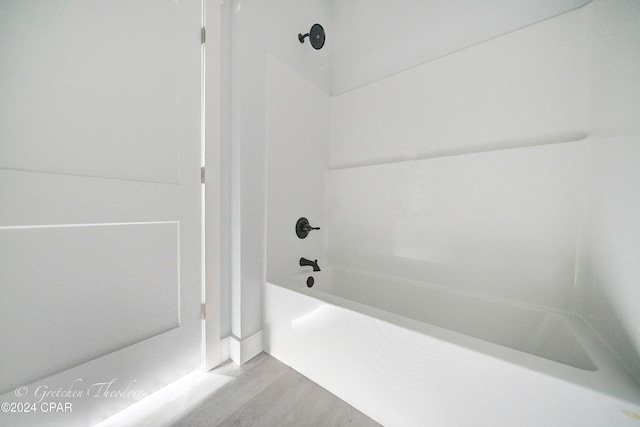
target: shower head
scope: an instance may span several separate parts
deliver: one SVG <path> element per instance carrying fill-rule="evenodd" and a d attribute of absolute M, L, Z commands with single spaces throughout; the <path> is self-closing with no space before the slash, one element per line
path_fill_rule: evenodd
<path fill-rule="evenodd" d="M 308 37 L 313 48 L 317 50 L 321 49 L 325 42 L 325 33 L 323 27 L 319 24 L 314 24 L 311 28 L 309 33 L 305 34 L 299 34 L 298 37 L 300 43 L 304 43 L 304 38 Z"/>

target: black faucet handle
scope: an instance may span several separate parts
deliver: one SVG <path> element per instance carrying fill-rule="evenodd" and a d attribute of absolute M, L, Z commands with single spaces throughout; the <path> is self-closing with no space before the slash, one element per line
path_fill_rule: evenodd
<path fill-rule="evenodd" d="M 298 238 L 302 239 L 306 238 L 310 231 L 314 230 L 318 230 L 321 228 L 319 227 L 312 227 L 309 223 L 309 221 L 305 218 L 303 217 L 298 219 L 295 229 L 296 229 L 296 234 Z"/>

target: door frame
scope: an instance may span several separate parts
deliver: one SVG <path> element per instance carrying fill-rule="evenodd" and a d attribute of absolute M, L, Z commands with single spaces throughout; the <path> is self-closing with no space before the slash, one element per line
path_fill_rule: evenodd
<path fill-rule="evenodd" d="M 203 68 L 202 94 L 203 116 L 203 164 L 206 172 L 203 187 L 203 265 L 204 269 L 203 274 L 203 371 L 209 371 L 228 359 L 228 349 L 224 350 L 221 340 L 221 318 L 220 295 L 223 266 L 223 243 L 221 222 L 224 214 L 221 179 L 222 107 L 222 0 L 202 0 L 203 14 L 204 42 L 202 46 Z"/>

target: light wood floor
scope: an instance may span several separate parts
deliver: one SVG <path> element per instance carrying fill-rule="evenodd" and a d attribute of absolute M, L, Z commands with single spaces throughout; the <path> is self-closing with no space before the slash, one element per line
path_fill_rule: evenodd
<path fill-rule="evenodd" d="M 336 427 L 341 426 L 378 426 L 380 425 L 331 393 L 269 355 L 263 353 L 240 367 L 230 362 L 213 371 L 213 374 L 229 376 L 234 378 L 176 422 L 173 427 L 216 426 L 258 426 L 265 427 L 276 426 L 280 427 L 293 426 L 297 427 L 318 426 Z"/>

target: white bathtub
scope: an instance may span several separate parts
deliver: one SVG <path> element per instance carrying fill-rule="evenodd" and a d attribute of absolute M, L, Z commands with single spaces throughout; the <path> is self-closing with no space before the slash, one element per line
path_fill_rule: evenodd
<path fill-rule="evenodd" d="M 431 286 L 341 269 L 324 268 L 322 272 L 292 276 L 265 284 L 265 348 L 267 352 L 305 375 L 385 426 L 467 426 L 471 425 L 512 426 L 640 426 L 640 389 L 585 323 L 577 316 L 460 293 L 454 293 Z M 316 282 L 311 289 L 306 286 L 307 276 L 313 276 Z"/>

